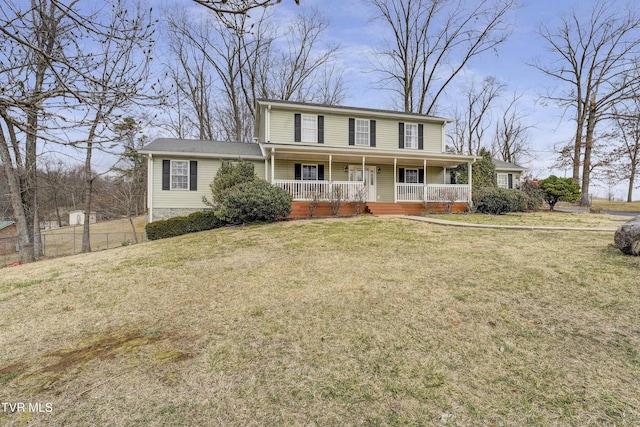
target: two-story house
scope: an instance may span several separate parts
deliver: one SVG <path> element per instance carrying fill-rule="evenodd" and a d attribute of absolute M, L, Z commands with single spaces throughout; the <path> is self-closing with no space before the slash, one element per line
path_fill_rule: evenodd
<path fill-rule="evenodd" d="M 447 205 L 462 211 L 471 201 L 471 184 L 451 184 L 447 169 L 474 162 L 477 157 L 445 153 L 445 127 L 449 120 L 443 118 L 391 111 L 271 100 L 257 100 L 254 143 L 248 143 L 161 139 L 155 140 L 139 151 L 148 157 L 149 172 L 148 197 L 149 221 L 162 219 L 204 209 L 201 196 L 210 196 L 209 185 L 222 161 L 243 159 L 253 163 L 258 176 L 289 191 L 293 198 L 292 216 L 307 216 L 309 202 L 327 204 L 333 198 L 339 197 L 344 203 L 344 212 L 348 214 L 349 202 L 359 200 L 365 202 L 367 211 L 374 213 L 418 213 L 426 209 L 441 210 Z"/>

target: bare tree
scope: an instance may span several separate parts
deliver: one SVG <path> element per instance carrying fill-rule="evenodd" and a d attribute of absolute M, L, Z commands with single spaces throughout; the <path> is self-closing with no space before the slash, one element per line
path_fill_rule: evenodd
<path fill-rule="evenodd" d="M 40 253 L 38 246 L 39 232 L 37 209 L 37 139 L 47 139 L 47 122 L 55 117 L 56 108 L 64 103 L 62 98 L 68 82 L 73 79 L 76 42 L 73 37 L 71 29 L 77 26 L 69 11 L 78 1 L 68 2 L 64 5 L 55 0 L 44 0 L 17 4 L 5 2 L 0 13 L 0 45 L 4 46 L 0 53 L 0 78 L 3 84 L 0 94 L 0 158 L 9 189 L 11 202 L 19 236 L 20 255 L 23 262 L 33 261 Z"/>
<path fill-rule="evenodd" d="M 289 48 L 278 55 L 276 59 L 271 61 L 272 65 L 269 74 L 270 86 L 269 90 L 271 98 L 283 100 L 308 101 L 319 101 L 315 94 L 323 83 L 330 86 L 335 83 L 333 79 L 327 79 L 320 73 L 324 68 L 335 56 L 340 46 L 335 45 L 319 47 L 323 35 L 329 25 L 329 21 L 316 9 L 310 9 L 305 13 L 300 13 L 289 27 L 285 37 Z M 332 92 L 331 87 L 327 87 L 325 92 Z"/>
<path fill-rule="evenodd" d="M 564 107 L 575 110 L 576 130 L 573 145 L 573 180 L 580 182 L 580 168 L 582 164 L 582 192 L 581 203 L 588 204 L 589 194 L 590 174 L 594 167 L 591 157 L 594 146 L 594 137 L 597 124 L 611 114 L 615 105 L 629 98 L 640 83 L 640 63 L 636 60 L 640 54 L 640 39 L 636 36 L 640 28 L 640 16 L 636 5 L 631 3 L 624 4 L 610 0 L 599 0 L 594 5 L 588 17 L 584 18 L 575 9 L 568 17 L 562 18 L 560 26 L 555 29 L 549 29 L 545 24 L 538 31 L 555 58 L 546 64 L 537 62 L 532 65 L 548 76 L 560 82 L 563 88 L 560 93 L 549 93 L 546 97 Z"/>
<path fill-rule="evenodd" d="M 493 152 L 504 161 L 516 164 L 520 163 L 524 157 L 529 155 L 528 144 L 527 146 L 528 130 L 532 127 L 523 123 L 526 114 L 519 110 L 517 103 L 524 96 L 514 93 L 511 100 L 505 109 L 495 128 L 495 133 L 493 143 Z"/>
<path fill-rule="evenodd" d="M 187 108 L 195 119 L 200 139 L 221 139 L 235 141 L 249 141 L 253 135 L 252 127 L 255 120 L 255 99 L 260 98 L 271 98 L 312 102 L 340 102 L 345 96 L 342 74 L 332 63 L 339 47 L 322 45 L 322 37 L 328 26 L 328 22 L 317 10 L 309 9 L 302 12 L 285 31 L 277 32 L 274 15 L 265 10 L 255 20 L 242 13 L 228 18 L 222 24 L 218 19 L 204 19 L 197 24 L 183 16 L 172 14 L 169 19 L 167 29 L 173 41 L 171 55 L 175 60 L 167 65 L 169 74 L 175 85 L 173 89 L 185 103 L 173 103 L 180 118 L 185 114 L 177 108 Z M 171 128 L 183 130 L 187 120 L 174 120 Z M 283 43 L 276 45 L 277 40 L 286 40 L 286 48 L 279 48 Z M 229 21 L 233 21 L 233 25 L 227 25 Z"/>
<path fill-rule="evenodd" d="M 611 133 L 605 136 L 610 142 L 610 151 L 611 161 L 605 172 L 605 177 L 609 177 L 617 181 L 624 180 L 628 182 L 627 191 L 627 202 L 633 202 L 633 191 L 636 186 L 636 178 L 637 174 L 640 170 L 640 98 L 635 97 L 619 109 L 614 112 L 614 119 L 615 127 Z"/>
<path fill-rule="evenodd" d="M 506 85 L 496 81 L 492 76 L 484 79 L 480 88 L 476 88 L 475 82 L 466 90 L 464 94 L 466 99 L 465 108 L 463 111 L 456 110 L 454 114 L 456 118 L 454 126 L 454 147 L 456 152 L 473 155 L 477 155 L 479 153 L 484 141 L 484 135 L 491 125 L 491 120 L 490 109 Z"/>
<path fill-rule="evenodd" d="M 184 12 L 176 14 L 168 14 L 167 24 L 168 28 L 168 46 L 174 65 L 167 67 L 167 73 L 174 86 L 171 92 L 175 96 L 173 105 L 177 114 L 177 120 L 173 127 L 176 131 L 177 136 L 181 138 L 194 127 L 197 129 L 197 138 L 203 140 L 211 140 L 216 139 L 215 121 L 213 107 L 211 103 L 214 98 L 214 88 L 213 77 L 208 68 L 207 56 L 200 54 L 212 37 L 209 25 L 194 25 Z"/>
<path fill-rule="evenodd" d="M 89 219 L 92 208 L 92 187 L 95 176 L 92 169 L 93 148 L 102 149 L 114 147 L 119 139 L 119 134 L 112 131 L 126 109 L 153 99 L 153 88 L 147 86 L 153 41 L 154 28 L 149 10 L 133 7 L 124 0 L 113 0 L 110 14 L 101 13 L 87 28 L 89 36 L 95 44 L 93 53 L 82 58 L 82 79 L 73 89 L 71 93 L 83 101 L 74 108 L 85 116 L 78 123 L 78 128 L 86 132 L 86 137 L 74 144 L 85 151 L 85 201 L 84 205 L 85 217 L 83 232 L 82 252 L 91 252 Z"/>
<path fill-rule="evenodd" d="M 373 69 L 382 76 L 379 82 L 383 88 L 394 92 L 404 111 L 432 115 L 436 113 L 439 99 L 453 81 L 473 58 L 494 50 L 507 38 L 509 26 L 506 17 L 515 6 L 515 0 L 481 0 L 473 2 L 462 0 L 441 1 L 437 0 L 367 0 L 376 9 L 377 17 L 390 29 L 392 36 L 385 48 L 378 51 L 378 62 Z"/>

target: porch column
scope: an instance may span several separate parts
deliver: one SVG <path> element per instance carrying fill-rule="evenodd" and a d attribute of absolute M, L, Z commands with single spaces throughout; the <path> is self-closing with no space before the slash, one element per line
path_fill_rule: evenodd
<path fill-rule="evenodd" d="M 423 178 L 424 176 L 423 185 L 423 202 L 426 201 L 427 193 L 427 166 L 426 159 L 423 159 Z"/>
<path fill-rule="evenodd" d="M 468 187 L 469 191 L 468 200 L 469 205 L 472 206 L 472 168 L 473 162 L 469 162 L 468 165 Z"/>
<path fill-rule="evenodd" d="M 275 148 L 272 148 L 271 151 L 271 182 L 273 185 L 275 178 L 275 172 L 274 157 Z"/>
<path fill-rule="evenodd" d="M 397 158 L 394 157 L 393 177 L 393 185 L 394 199 L 394 203 L 397 203 Z"/>
<path fill-rule="evenodd" d="M 365 169 L 365 156 L 363 156 L 362 159 L 362 167 L 363 183 L 366 182 Z"/>
<path fill-rule="evenodd" d="M 332 156 L 330 153 L 329 158 L 329 181 L 332 182 Z"/>

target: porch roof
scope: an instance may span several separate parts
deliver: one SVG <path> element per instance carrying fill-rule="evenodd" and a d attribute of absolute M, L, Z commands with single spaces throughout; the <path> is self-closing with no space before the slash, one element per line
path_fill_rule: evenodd
<path fill-rule="evenodd" d="M 460 164 L 473 162 L 481 157 L 442 153 L 429 153 L 422 151 L 398 150 L 386 150 L 373 147 L 341 147 L 316 145 L 312 146 L 306 146 L 289 144 L 261 143 L 268 157 L 273 152 L 276 159 L 326 161 L 331 154 L 333 162 L 361 163 L 363 156 L 368 164 L 393 164 L 395 160 L 407 165 L 422 165 L 425 159 L 430 166 L 449 167 L 454 167 Z"/>

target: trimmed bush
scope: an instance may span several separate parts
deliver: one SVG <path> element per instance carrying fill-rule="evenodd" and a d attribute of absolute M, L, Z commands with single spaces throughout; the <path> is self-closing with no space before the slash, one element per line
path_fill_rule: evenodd
<path fill-rule="evenodd" d="M 192 213 L 187 217 L 188 221 L 188 232 L 196 232 L 208 230 L 218 228 L 224 226 L 225 222 L 221 220 L 211 210 L 206 212 L 196 212 Z"/>
<path fill-rule="evenodd" d="M 485 188 L 475 191 L 473 196 L 475 209 L 477 212 L 498 215 L 510 212 L 521 212 L 527 210 L 527 197 L 521 190 L 510 190 L 498 188 Z"/>
<path fill-rule="evenodd" d="M 218 217 L 226 222 L 235 224 L 257 222 L 272 222 L 278 219 L 287 217 L 291 211 L 291 205 L 292 199 L 290 194 L 283 189 L 272 185 L 264 180 L 257 179 L 251 181 L 238 184 L 229 189 L 225 197 L 221 200 L 216 208 L 215 212 Z"/>
<path fill-rule="evenodd" d="M 213 212 L 195 212 L 186 217 L 175 217 L 164 220 L 155 221 L 147 224 L 145 228 L 148 240 L 156 240 L 164 238 L 173 237 L 193 232 L 203 231 L 221 227 L 225 225 L 225 222 L 220 220 Z"/>

